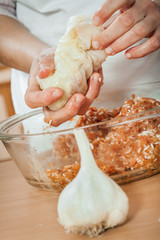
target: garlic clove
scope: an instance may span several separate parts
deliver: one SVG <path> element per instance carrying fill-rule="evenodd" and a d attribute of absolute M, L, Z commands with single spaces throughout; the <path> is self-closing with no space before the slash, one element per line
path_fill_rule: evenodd
<path fill-rule="evenodd" d="M 126 219 L 128 211 L 128 199 L 126 195 L 118 185 L 109 177 L 104 174 L 98 167 L 95 161 L 92 153 L 90 147 L 88 139 L 83 129 L 78 129 L 73 131 L 74 132 L 80 152 L 81 158 L 81 167 L 77 175 L 73 181 L 63 190 L 59 197 L 58 204 L 58 210 L 59 222 L 68 230 L 76 233 L 87 234 L 91 236 L 97 236 L 108 228 L 116 226 L 123 223 Z"/>

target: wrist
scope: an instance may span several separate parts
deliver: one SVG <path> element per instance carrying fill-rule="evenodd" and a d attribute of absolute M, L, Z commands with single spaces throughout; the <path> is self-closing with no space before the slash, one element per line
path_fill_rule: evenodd
<path fill-rule="evenodd" d="M 32 42 L 31 40 L 31 46 L 28 46 L 27 54 L 28 56 L 25 63 L 26 67 L 27 68 L 23 69 L 25 72 L 29 73 L 30 71 L 31 66 L 33 61 L 41 55 L 42 55 L 44 51 L 45 51 L 49 48 L 51 47 L 49 46 L 43 42 L 38 39 L 35 38 Z"/>
<path fill-rule="evenodd" d="M 37 43 L 34 49 L 34 53 L 33 51 L 32 56 L 33 60 L 36 58 L 40 57 L 39 56 L 43 55 L 44 51 L 45 52 L 50 48 L 52 48 L 50 46 L 42 42 L 39 42 L 37 46 Z"/>

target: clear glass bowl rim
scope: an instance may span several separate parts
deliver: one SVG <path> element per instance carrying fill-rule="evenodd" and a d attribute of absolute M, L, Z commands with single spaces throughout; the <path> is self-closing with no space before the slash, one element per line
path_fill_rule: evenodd
<path fill-rule="evenodd" d="M 36 109 L 24 114 L 18 114 L 14 115 L 11 117 L 0 123 L 0 140 L 4 141 L 7 140 L 20 139 L 24 137 L 28 137 L 35 136 L 52 134 L 63 133 L 67 132 L 72 131 L 75 129 L 75 127 L 73 127 L 61 130 L 55 130 L 47 132 L 34 133 L 12 134 L 6 133 L 6 129 L 7 130 L 12 127 L 21 122 L 24 120 L 37 115 L 43 113 L 43 109 Z M 128 116 L 116 118 L 110 119 L 112 120 L 103 121 L 98 123 L 87 125 L 81 127 L 77 127 L 76 129 L 83 129 L 105 125 L 105 127 L 113 127 L 137 121 L 154 118 L 156 117 L 160 117 L 160 105 L 159 107 L 153 108 L 139 113 L 135 113 Z"/>

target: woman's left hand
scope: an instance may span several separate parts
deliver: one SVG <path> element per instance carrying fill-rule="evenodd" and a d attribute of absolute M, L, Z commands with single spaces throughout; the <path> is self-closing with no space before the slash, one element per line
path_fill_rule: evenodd
<path fill-rule="evenodd" d="M 107 23 L 106 28 L 103 32 L 95 37 L 92 42 L 93 48 L 98 49 L 105 49 L 107 55 L 111 55 L 112 56 L 126 49 L 125 56 L 129 59 L 131 59 L 143 57 L 155 51 L 160 48 L 160 8 L 157 4 L 150 0 L 107 0 L 100 9 L 94 15 L 92 19 L 92 23 L 97 26 Z M 131 46 L 146 37 L 150 38 L 142 44 L 131 48 Z M 113 14 L 119 10 L 119 13 L 113 15 Z"/>
<path fill-rule="evenodd" d="M 73 94 L 64 107 L 59 110 L 55 111 L 50 110 L 47 106 L 58 100 L 59 98 L 63 96 L 63 90 L 59 88 L 55 87 L 51 87 L 44 90 L 41 90 L 36 77 L 37 75 L 42 79 L 47 77 L 53 73 L 55 69 L 54 60 L 54 49 L 49 47 L 44 51 L 39 56 L 35 58 L 32 64 L 29 77 L 28 88 L 25 95 L 25 100 L 27 105 L 31 108 L 43 107 L 45 118 L 45 122 L 51 123 L 55 127 L 72 118 L 77 115 L 85 114 L 89 107 L 98 95 L 103 84 L 103 74 L 100 68 L 98 72 L 94 72 L 88 80 L 88 87 L 87 91 L 85 95 L 78 93 Z"/>

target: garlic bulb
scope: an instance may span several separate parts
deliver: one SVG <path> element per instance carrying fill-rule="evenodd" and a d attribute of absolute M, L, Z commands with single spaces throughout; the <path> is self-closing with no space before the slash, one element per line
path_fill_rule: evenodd
<path fill-rule="evenodd" d="M 58 210 L 59 222 L 69 231 L 82 234 L 86 233 L 92 237 L 97 236 L 108 228 L 113 227 L 119 224 L 122 224 L 126 219 L 128 211 L 128 199 L 126 195 L 118 185 L 109 177 L 104 174 L 97 166 L 92 153 L 90 147 L 87 137 L 83 129 L 75 129 L 74 132 L 78 145 L 80 151 L 81 159 L 81 167 L 77 175 L 73 181 L 62 191 L 59 197 L 58 204 Z"/>
<path fill-rule="evenodd" d="M 40 79 L 37 75 L 37 80 L 40 85 L 41 89 L 45 89 L 49 87 L 59 87 L 64 91 L 64 95 L 58 100 L 48 107 L 52 110 L 57 110 L 63 107 L 71 96 L 78 91 L 85 95 L 87 88 L 87 81 L 93 72 L 99 70 L 102 63 L 106 60 L 106 55 L 104 50 L 95 50 L 91 48 L 91 44 L 93 36 L 103 31 L 103 27 L 96 27 L 86 21 L 86 17 L 80 16 L 74 16 L 69 19 L 68 26 L 64 35 L 60 40 L 58 44 L 57 48 L 55 52 L 55 71 L 52 76 L 50 76 L 44 79 Z"/>

